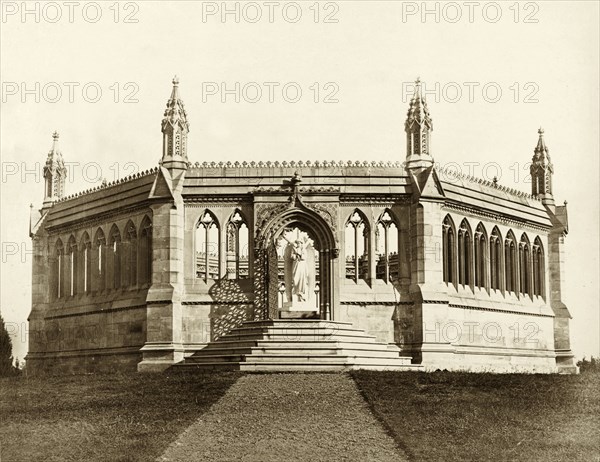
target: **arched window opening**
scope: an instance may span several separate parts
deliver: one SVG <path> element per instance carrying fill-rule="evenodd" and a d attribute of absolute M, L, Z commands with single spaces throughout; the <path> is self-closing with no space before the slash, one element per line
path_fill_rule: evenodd
<path fill-rule="evenodd" d="M 376 235 L 376 253 L 377 257 L 376 270 L 376 275 L 377 279 L 381 279 L 387 282 L 399 280 L 399 271 L 398 238 L 398 229 L 390 211 L 386 209 L 377 222 Z"/>
<path fill-rule="evenodd" d="M 65 295 L 64 286 L 64 268 L 63 270 L 64 262 L 64 247 L 62 242 L 59 238 L 55 245 L 55 257 L 53 265 L 53 269 L 52 274 L 54 275 L 53 294 L 55 299 L 59 299 Z"/>
<path fill-rule="evenodd" d="M 248 277 L 248 248 L 249 234 L 248 227 L 240 211 L 236 210 L 229 221 L 227 227 L 227 238 L 226 242 L 227 260 L 227 277 L 230 279 L 243 279 Z"/>
<path fill-rule="evenodd" d="M 491 289 L 497 290 L 501 290 L 501 280 L 502 268 L 501 264 L 502 250 L 502 238 L 497 227 L 492 232 L 490 239 L 490 246 L 489 250 L 490 258 L 490 281 Z"/>
<path fill-rule="evenodd" d="M 346 278 L 358 282 L 359 279 L 367 279 L 369 272 L 369 263 L 367 255 L 369 244 L 369 229 L 367 221 L 363 214 L 356 209 L 350 217 L 346 224 L 345 233 L 346 276 Z"/>
<path fill-rule="evenodd" d="M 519 256 L 520 278 L 520 286 L 522 294 L 532 296 L 531 283 L 531 253 L 529 241 L 526 235 L 524 233 L 519 244 Z"/>
<path fill-rule="evenodd" d="M 146 285 L 152 282 L 152 224 L 149 218 L 145 216 L 140 228 L 139 251 L 139 279 L 140 285 Z"/>
<path fill-rule="evenodd" d="M 459 268 L 458 283 L 464 286 L 470 286 L 473 282 L 471 266 L 472 264 L 472 248 L 473 244 L 472 233 L 467 221 L 464 219 L 461 223 L 458 233 L 458 264 Z"/>
<path fill-rule="evenodd" d="M 81 241 L 79 258 L 81 259 L 81 270 L 79 276 L 79 285 L 80 289 L 78 292 L 86 293 L 90 292 L 92 260 L 91 253 L 91 241 L 86 231 Z"/>
<path fill-rule="evenodd" d="M 211 279 L 215 280 L 219 278 L 220 270 L 219 239 L 219 227 L 214 215 L 207 210 L 204 213 L 198 223 L 196 230 L 196 277 L 203 279 L 206 282 Z"/>
<path fill-rule="evenodd" d="M 507 292 L 517 293 L 517 275 L 518 271 L 516 257 L 516 241 L 512 232 L 509 232 L 505 241 L 505 274 L 506 288 Z"/>
<path fill-rule="evenodd" d="M 68 280 L 68 290 L 67 295 L 74 296 L 77 292 L 78 261 L 77 246 L 76 241 L 73 235 L 69 240 L 67 249 L 68 255 L 68 274 L 67 272 Z"/>
<path fill-rule="evenodd" d="M 482 288 L 486 288 L 486 263 L 488 258 L 487 253 L 487 235 L 484 227 L 482 223 L 479 223 L 476 229 L 474 240 L 474 254 L 475 272 L 474 277 L 475 286 Z"/>
<path fill-rule="evenodd" d="M 138 250 L 137 235 L 136 229 L 133 223 L 129 221 L 125 228 L 123 247 L 122 285 L 125 287 L 135 287 L 137 284 L 137 254 Z"/>
<path fill-rule="evenodd" d="M 456 272 L 455 268 L 456 264 L 456 235 L 454 225 L 450 216 L 445 216 L 442 226 L 442 251 L 443 281 L 449 284 L 454 284 L 456 281 Z"/>
<path fill-rule="evenodd" d="M 110 233 L 108 250 L 107 255 L 108 259 L 107 263 L 108 269 L 107 280 L 109 283 L 111 289 L 119 289 L 121 286 L 122 251 L 121 234 L 115 224 L 113 226 Z"/>
<path fill-rule="evenodd" d="M 93 291 L 104 291 L 106 288 L 107 269 L 106 260 L 107 242 L 103 231 L 100 227 L 96 232 L 94 239 L 94 244 L 92 248 L 91 287 Z"/>
<path fill-rule="evenodd" d="M 542 243 L 539 237 L 536 237 L 532 250 L 533 256 L 533 269 L 534 295 L 544 297 L 545 295 L 545 275 L 544 252 L 543 248 Z"/>

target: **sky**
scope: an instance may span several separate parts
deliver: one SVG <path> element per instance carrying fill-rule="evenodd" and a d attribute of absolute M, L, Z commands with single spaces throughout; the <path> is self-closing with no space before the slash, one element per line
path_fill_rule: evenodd
<path fill-rule="evenodd" d="M 31 241 L 28 234 L 30 204 L 40 209 L 43 198 L 42 169 L 56 129 L 60 134 L 60 146 L 70 173 L 68 195 L 157 165 L 162 147 L 160 124 L 174 74 L 178 77 L 190 124 L 188 150 L 190 161 L 313 160 L 405 160 L 404 122 L 414 80 L 420 76 L 433 120 L 432 153 L 436 162 L 488 180 L 496 176 L 501 184 L 530 193 L 528 169 L 541 126 L 554 164 L 554 196 L 558 204 L 568 201 L 569 233 L 566 239 L 566 267 L 564 299 L 573 317 L 571 328 L 572 347 L 577 357 L 599 355 L 599 107 L 599 45 L 598 1 L 489 2 L 405 2 L 356 0 L 331 2 L 194 2 L 190 1 L 86 2 L 1 2 L 0 67 L 2 98 L 0 113 L 0 149 L 2 172 L 0 187 L 0 241 L 2 246 L 0 311 L 11 331 L 15 356 L 24 357 L 27 345 L 27 318 L 31 305 Z"/>

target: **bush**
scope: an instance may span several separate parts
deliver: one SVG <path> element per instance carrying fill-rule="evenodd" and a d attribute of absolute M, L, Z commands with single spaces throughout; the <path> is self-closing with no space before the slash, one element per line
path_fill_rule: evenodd
<path fill-rule="evenodd" d="M 580 369 L 580 373 L 600 373 L 600 359 L 593 356 L 591 356 L 589 361 L 584 357 L 583 359 L 577 362 L 577 365 Z"/>
<path fill-rule="evenodd" d="M 0 377 L 7 376 L 15 375 L 18 370 L 13 364 L 12 349 L 12 342 L 9 335 L 7 330 L 3 319 L 0 314 Z"/>

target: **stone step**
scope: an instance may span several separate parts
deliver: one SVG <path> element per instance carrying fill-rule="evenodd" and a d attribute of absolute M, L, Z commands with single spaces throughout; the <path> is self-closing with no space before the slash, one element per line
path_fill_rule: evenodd
<path fill-rule="evenodd" d="M 315 355 L 290 354 L 282 355 L 262 354 L 264 355 L 253 355 L 243 362 L 252 363 L 274 363 L 285 362 L 291 364 L 305 364 L 309 365 L 315 363 L 339 363 L 354 364 L 358 363 L 363 364 L 379 365 L 386 364 L 398 365 L 407 364 L 406 359 L 410 365 L 410 358 L 390 357 L 386 358 L 378 357 L 374 357 L 366 355 L 357 356 Z"/>
<path fill-rule="evenodd" d="M 384 348 L 390 351 L 399 352 L 400 350 L 396 345 L 390 344 L 379 343 L 359 338 L 354 339 L 350 338 L 342 340 L 332 340 L 330 339 L 318 341 L 310 340 L 253 340 L 249 341 L 229 340 L 219 340 L 210 343 L 200 351 L 205 352 L 220 350 L 243 350 L 248 351 L 253 348 L 263 349 L 264 348 L 289 348 L 291 347 L 301 349 L 326 348 L 338 348 L 354 350 L 379 350 Z"/>
<path fill-rule="evenodd" d="M 368 336 L 363 330 L 355 328 L 351 326 L 334 324 L 330 325 L 317 324 L 311 325 L 299 325 L 294 321 L 288 321 L 287 322 L 272 326 L 246 326 L 233 328 L 227 335 L 231 335 L 262 332 L 263 333 L 286 333 L 305 332 L 322 333 L 330 335 L 333 335 L 337 333 L 355 333 L 364 336 Z"/>
<path fill-rule="evenodd" d="M 352 327 L 353 326 L 352 322 L 315 319 L 294 319 L 293 321 L 289 321 L 278 319 L 271 319 L 269 320 L 246 321 L 242 324 L 245 326 L 271 326 L 290 323 L 290 322 L 295 325 L 306 325 L 319 324 L 328 326 L 332 325 L 336 325 Z"/>
<path fill-rule="evenodd" d="M 389 350 L 382 344 L 380 350 L 344 349 L 337 347 L 328 348 L 328 347 L 305 349 L 300 349 L 288 347 L 274 348 L 270 347 L 243 349 L 215 349 L 208 351 L 204 350 L 187 358 L 187 362 L 204 362 L 223 361 L 227 362 L 236 361 L 262 361 L 266 359 L 273 358 L 281 359 L 283 358 L 296 360 L 303 359 L 309 362 L 337 360 L 341 358 L 349 358 L 359 360 L 367 359 L 370 361 L 376 359 L 388 361 L 399 361 L 403 363 L 410 363 L 411 357 L 399 356 L 399 350 Z"/>
<path fill-rule="evenodd" d="M 252 333 L 254 334 L 229 334 L 226 336 L 227 340 L 244 341 L 282 341 L 286 342 L 295 341 L 350 341 L 354 340 L 366 343 L 376 343 L 376 339 L 374 336 L 358 335 L 350 333 L 346 334 L 325 335 L 321 334 L 315 334 L 310 332 L 296 331 L 298 332 L 283 334 L 285 333 L 262 334 Z M 214 343 L 220 343 L 219 339 Z"/>
<path fill-rule="evenodd" d="M 274 354 L 282 354 L 286 352 L 302 352 L 308 354 L 314 353 L 339 354 L 351 354 L 355 355 L 361 352 L 369 352 L 373 353 L 377 352 L 378 355 L 391 355 L 399 356 L 400 350 L 394 345 L 388 345 L 380 343 L 327 341 L 317 342 L 269 342 L 265 341 L 251 342 L 245 342 L 226 341 L 222 342 L 214 342 L 196 353 L 205 355 L 214 354 L 232 354 L 243 355 L 254 354 L 262 352 L 271 352 Z"/>
<path fill-rule="evenodd" d="M 253 346 L 251 348 L 259 349 L 264 348 L 291 348 L 289 347 L 300 349 L 329 348 L 355 350 L 359 350 L 378 351 L 382 350 L 396 352 L 400 351 L 396 345 L 389 345 L 382 343 L 360 341 L 360 339 L 356 341 L 339 340 L 311 341 L 302 341 L 304 340 L 285 342 L 273 342 L 259 341 Z"/>
<path fill-rule="evenodd" d="M 294 371 L 329 370 L 347 370 L 361 368 L 388 370 L 410 367 L 411 357 L 401 356 L 400 350 L 396 345 L 378 342 L 374 336 L 367 335 L 363 330 L 357 329 L 350 323 L 318 320 L 295 319 L 291 320 L 275 320 L 246 322 L 204 348 L 188 356 L 176 367 L 197 368 L 205 370 L 242 370 L 253 371 L 290 370 Z"/>
<path fill-rule="evenodd" d="M 422 370 L 422 366 L 418 365 L 401 365 L 359 364 L 335 363 L 291 364 L 286 362 L 272 363 L 256 363 L 252 362 L 232 363 L 215 362 L 202 364 L 182 363 L 176 367 L 181 368 L 202 371 L 227 371 L 264 372 L 339 372 L 362 369 L 384 371 L 407 371 Z"/>
<path fill-rule="evenodd" d="M 318 315 L 316 311 L 287 311 L 279 310 L 279 318 L 282 319 L 318 319 Z"/>

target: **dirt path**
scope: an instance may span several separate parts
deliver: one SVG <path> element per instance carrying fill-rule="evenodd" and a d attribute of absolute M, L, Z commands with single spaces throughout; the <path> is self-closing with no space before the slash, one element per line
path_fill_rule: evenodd
<path fill-rule="evenodd" d="M 163 461 L 325 461 L 389 461 L 400 462 L 406 459 L 392 439 L 370 412 L 352 379 L 344 374 L 263 374 L 242 376 L 208 412 L 183 432 L 158 460 Z"/>

